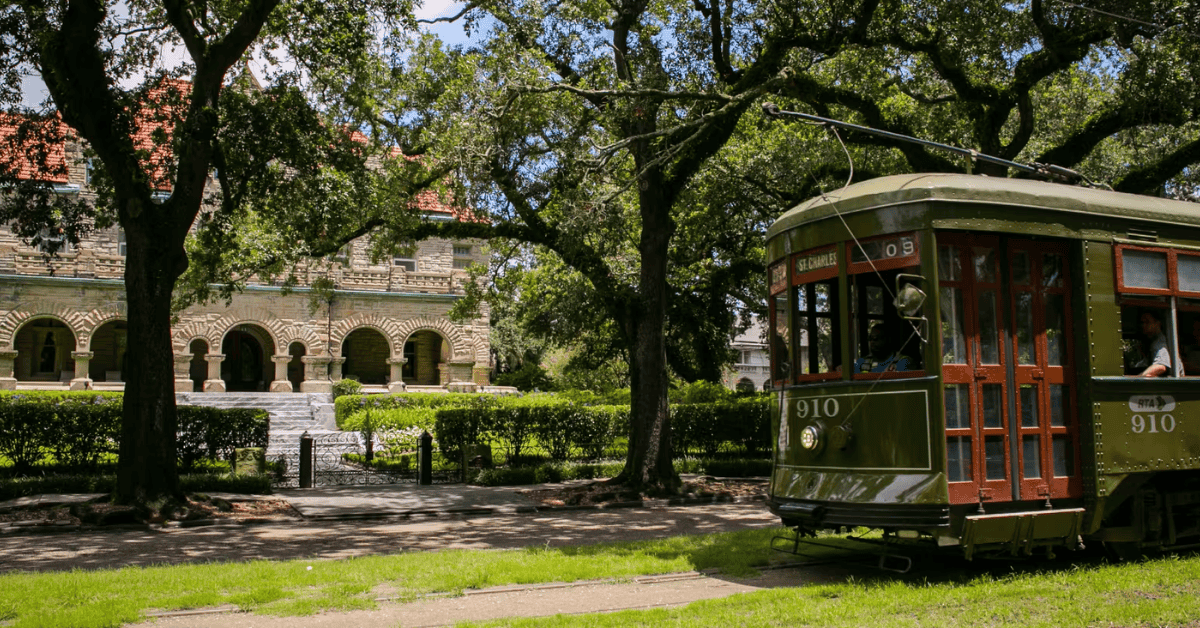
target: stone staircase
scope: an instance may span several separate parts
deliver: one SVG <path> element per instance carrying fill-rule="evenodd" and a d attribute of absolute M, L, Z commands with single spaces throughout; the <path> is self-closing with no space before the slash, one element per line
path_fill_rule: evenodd
<path fill-rule="evenodd" d="M 223 408 L 259 408 L 267 411 L 270 416 L 270 432 L 267 457 L 271 459 L 298 451 L 300 437 L 306 431 L 314 436 L 337 433 L 332 395 L 327 393 L 210 393 L 177 393 L 176 398 L 177 405 L 188 405 Z"/>

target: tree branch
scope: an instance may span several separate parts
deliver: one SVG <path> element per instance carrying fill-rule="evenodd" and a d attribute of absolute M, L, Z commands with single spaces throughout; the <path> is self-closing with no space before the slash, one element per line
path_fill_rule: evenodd
<path fill-rule="evenodd" d="M 1123 176 L 1116 181 L 1113 186 L 1115 190 L 1139 194 L 1154 195 L 1160 192 L 1165 183 L 1185 169 L 1200 162 L 1200 138 L 1196 138 L 1178 147 L 1172 152 L 1156 162 L 1132 168 Z"/>

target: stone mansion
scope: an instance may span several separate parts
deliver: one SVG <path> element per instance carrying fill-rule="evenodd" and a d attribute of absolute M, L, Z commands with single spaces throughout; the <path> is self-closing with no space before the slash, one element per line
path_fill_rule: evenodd
<path fill-rule="evenodd" d="M 223 301 L 182 311 L 172 328 L 177 392 L 329 392 L 334 381 L 351 376 L 373 391 L 434 387 L 470 391 L 488 383 L 490 368 L 488 312 L 465 324 L 452 323 L 446 315 L 468 281 L 467 266 L 486 261 L 479 241 L 420 241 L 414 254 L 373 262 L 367 253 L 368 241 L 350 242 L 329 265 L 313 265 L 308 278 L 329 277 L 336 287 L 330 299 L 315 300 L 304 283 L 287 293 L 277 285 L 253 281 L 227 305 Z M 52 257 L 18 239 L 7 226 L 0 226 L 0 388 L 121 389 L 126 341 L 126 308 L 123 278 L 125 245 L 120 227 L 94 232 L 91 238 Z M 89 194 L 87 166 L 80 147 L 69 142 L 61 151 L 69 173 L 52 182 L 57 194 Z M 422 199 L 420 209 L 435 219 L 454 220 L 456 214 L 431 195 Z"/>

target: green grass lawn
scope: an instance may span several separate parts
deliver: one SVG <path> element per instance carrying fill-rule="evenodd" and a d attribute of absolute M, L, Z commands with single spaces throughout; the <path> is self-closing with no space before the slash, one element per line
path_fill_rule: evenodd
<path fill-rule="evenodd" d="M 1055 563 L 1060 568 L 981 575 L 964 578 L 961 566 L 953 567 L 953 575 L 941 581 L 880 576 L 863 581 L 774 589 L 693 603 L 683 607 L 598 614 L 515 619 L 462 626 L 566 627 L 711 626 L 870 628 L 1038 626 L 1139 627 L 1200 627 L 1200 557 L 1194 555 L 1118 564 L 1100 562 L 1071 567 Z"/>
<path fill-rule="evenodd" d="M 79 628 L 113 626 L 139 619 L 148 609 L 172 610 L 233 604 L 244 609 L 276 614 L 307 614 L 323 610 L 373 609 L 380 584 L 403 599 L 433 592 L 457 593 L 465 589 L 505 585 L 602 579 L 715 568 L 734 574 L 749 574 L 773 558 L 768 544 L 778 528 L 699 536 L 681 536 L 660 540 L 555 548 L 540 547 L 517 550 L 423 552 L 327 561 L 302 560 L 275 562 L 217 563 L 108 570 L 0 575 L 0 626 L 70 626 Z"/>
<path fill-rule="evenodd" d="M 429 593 L 450 593 L 502 585 L 589 580 L 710 569 L 733 575 L 752 575 L 758 567 L 792 558 L 769 550 L 770 541 L 780 528 L 646 541 L 573 547 L 401 554 L 326 561 L 260 561 L 49 573 L 0 575 L 0 626 L 117 626 L 140 619 L 148 611 L 234 605 L 245 610 L 282 615 L 373 608 L 380 593 L 406 599 Z M 845 583 L 783 588 L 693 604 L 684 608 L 508 621 L 483 625 L 552 626 L 724 625 L 733 626 L 1193 626 L 1200 626 L 1200 556 L 1190 555 L 1114 565 L 1094 556 L 1055 561 L 950 563 L 923 560 L 916 575 L 901 576 L 862 567 Z"/>

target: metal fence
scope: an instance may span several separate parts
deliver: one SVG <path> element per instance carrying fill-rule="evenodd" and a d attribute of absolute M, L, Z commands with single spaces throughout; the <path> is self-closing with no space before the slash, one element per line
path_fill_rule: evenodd
<path fill-rule="evenodd" d="M 367 452 L 366 443 L 358 432 L 323 432 L 311 434 L 306 432 L 293 447 L 286 447 L 272 458 L 280 470 L 276 475 L 275 486 L 281 488 L 306 488 L 314 486 L 337 486 L 434 483 L 442 484 L 463 482 L 463 470 L 460 465 L 432 464 L 432 450 L 427 448 L 425 453 L 430 463 L 423 476 L 419 456 L 415 456 L 411 468 L 389 467 L 378 467 L 356 460 L 363 460 Z"/>

